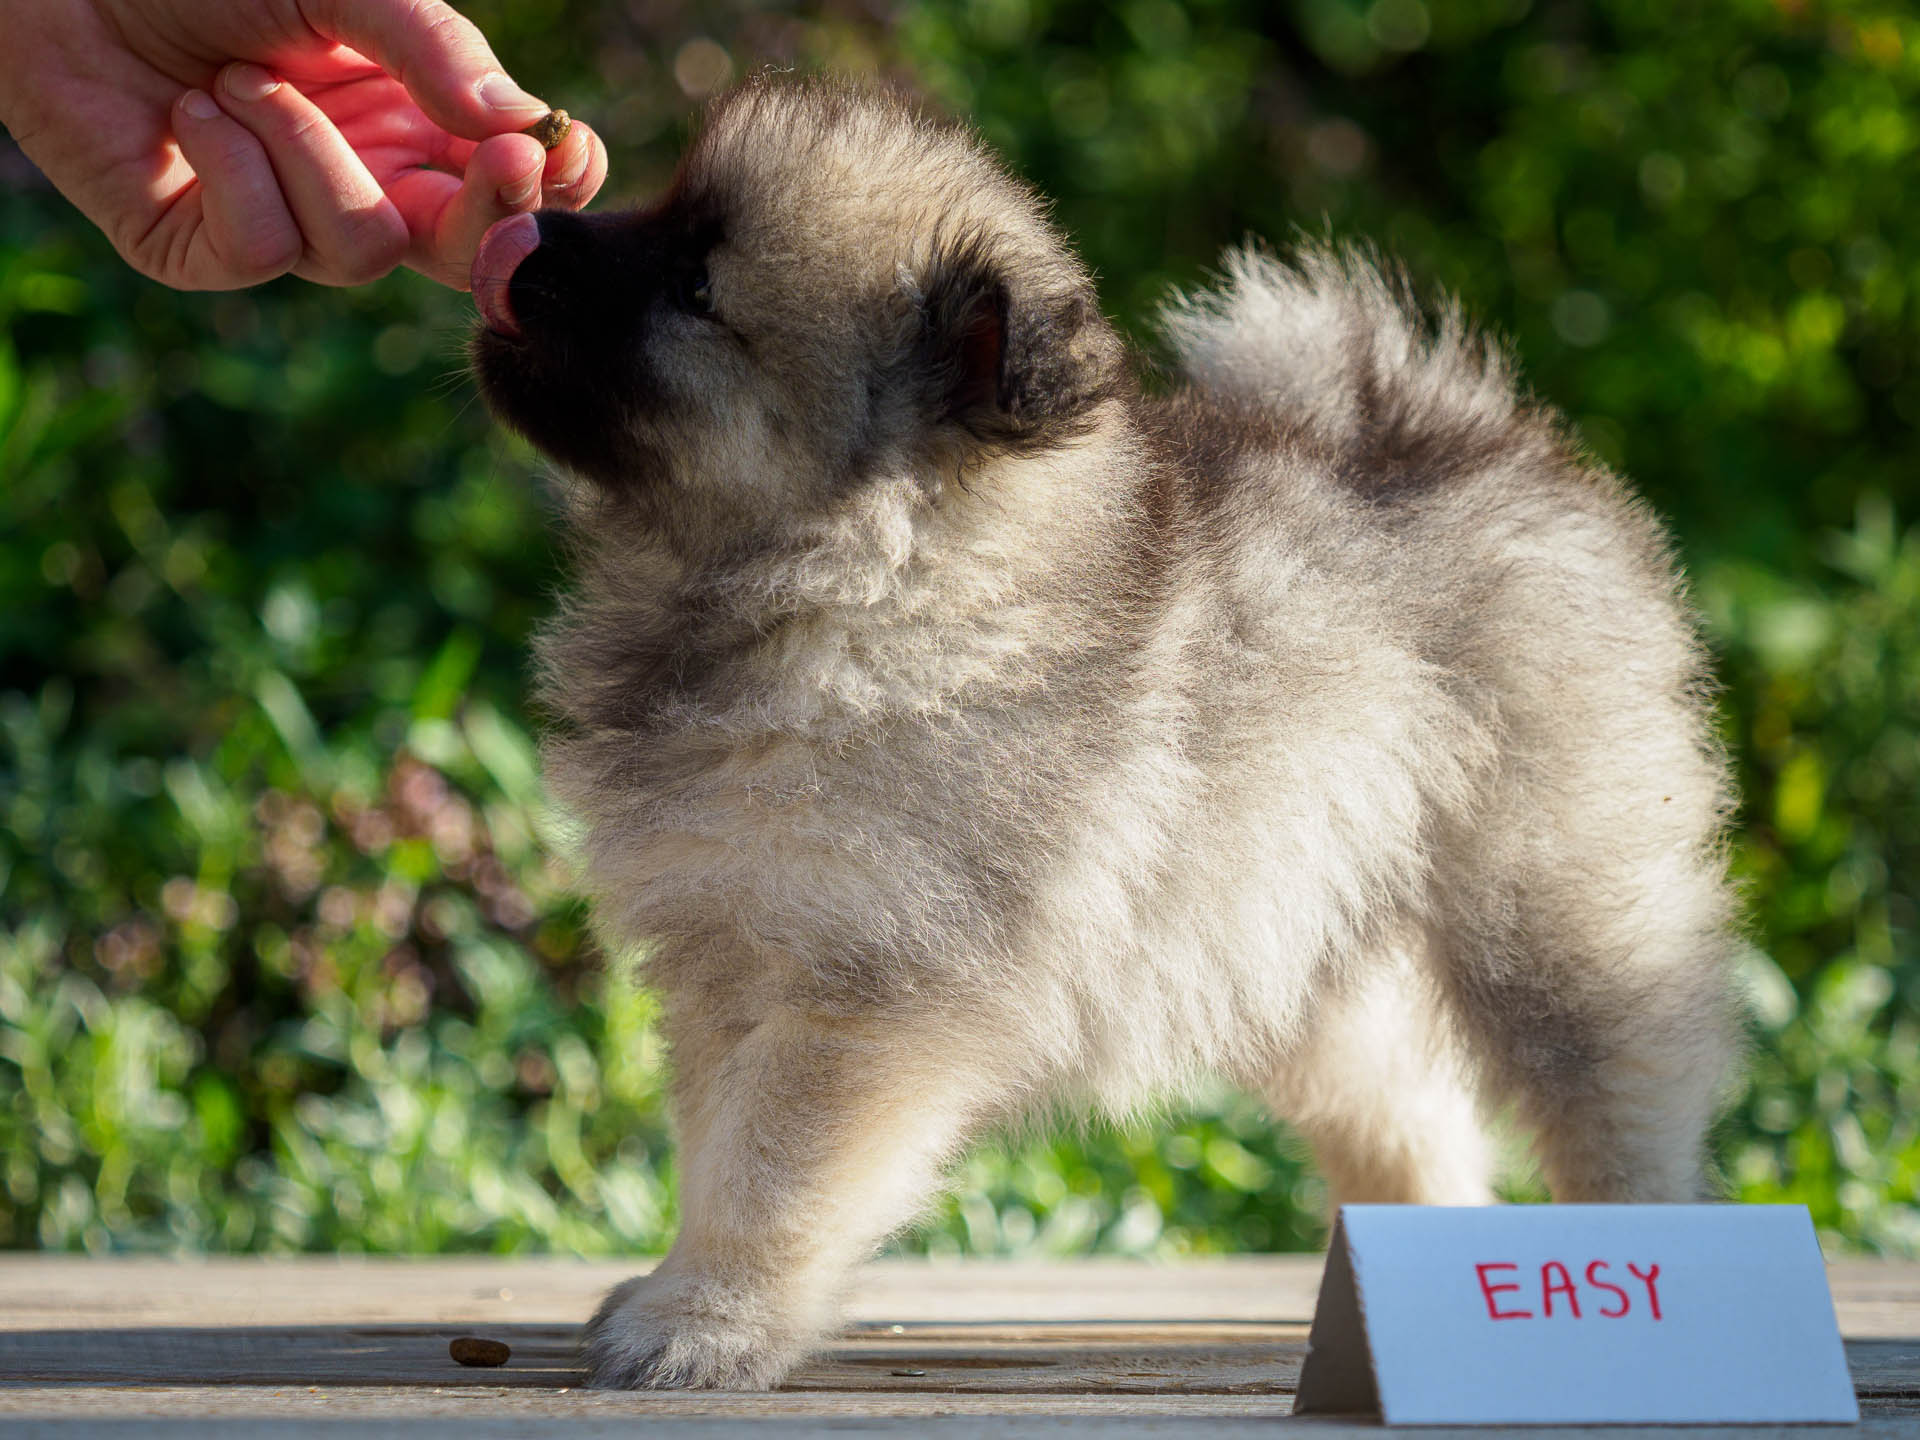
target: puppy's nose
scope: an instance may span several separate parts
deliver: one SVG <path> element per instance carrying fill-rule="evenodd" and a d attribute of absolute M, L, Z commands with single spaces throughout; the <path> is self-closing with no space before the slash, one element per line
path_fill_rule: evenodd
<path fill-rule="evenodd" d="M 510 283 L 516 269 L 540 244 L 540 228 L 533 213 L 521 213 L 495 222 L 484 234 L 475 255 L 471 270 L 471 289 L 482 319 L 490 330 L 511 338 L 518 338 L 522 332 L 510 298 Z"/>

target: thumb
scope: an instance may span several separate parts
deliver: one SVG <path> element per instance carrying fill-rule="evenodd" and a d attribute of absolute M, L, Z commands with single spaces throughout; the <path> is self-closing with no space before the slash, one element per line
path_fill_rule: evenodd
<path fill-rule="evenodd" d="M 416 104 L 431 120 L 452 134 L 478 140 L 524 127 L 545 115 L 550 107 L 524 91 L 506 75 L 478 27 L 441 0 L 300 0 L 301 10 L 312 29 L 363 54 L 400 81 Z"/>

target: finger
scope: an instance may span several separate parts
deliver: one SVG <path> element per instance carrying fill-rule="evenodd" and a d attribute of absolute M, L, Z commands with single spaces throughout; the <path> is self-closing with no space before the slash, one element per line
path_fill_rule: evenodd
<path fill-rule="evenodd" d="M 378 180 L 384 184 L 403 171 L 423 164 L 462 173 L 478 142 L 451 135 L 424 114 L 396 80 L 382 73 L 302 86 L 303 91 L 325 113 Z M 607 170 L 606 146 L 588 125 L 575 120 L 557 147 L 547 153 L 542 203 L 575 210 L 588 202 L 603 184 Z"/>
<path fill-rule="evenodd" d="M 382 73 L 341 83 L 300 85 L 301 92 L 325 114 L 378 181 L 415 165 L 430 164 L 459 171 L 478 143 L 451 135 L 427 117 L 395 79 Z"/>
<path fill-rule="evenodd" d="M 246 128 L 223 113 L 211 95 L 195 89 L 184 94 L 173 108 L 173 131 L 181 154 L 195 174 L 196 184 L 170 207 L 170 223 L 180 229 L 163 247 L 176 253 L 169 274 L 158 276 L 170 284 L 193 289 L 233 289 L 260 283 L 289 271 L 303 256 L 301 232 L 287 205 L 265 148 Z M 198 204 L 197 225 L 191 210 Z"/>
<path fill-rule="evenodd" d="M 567 136 L 547 157 L 543 181 L 543 203 L 560 208 L 577 210 L 587 204 L 598 192 L 606 178 L 608 165 L 606 149 L 599 137 L 584 122 L 574 121 Z"/>
<path fill-rule="evenodd" d="M 521 128 L 542 117 L 550 108 L 525 92 L 506 75 L 478 28 L 442 0 L 300 0 L 302 11 L 314 29 L 373 60 L 399 79 L 427 115 L 443 128 L 475 140 Z"/>
<path fill-rule="evenodd" d="M 304 255 L 295 272 L 319 283 L 346 285 L 365 283 L 389 272 L 405 258 L 409 236 L 402 216 L 328 117 L 296 88 L 254 64 L 236 63 L 222 70 L 215 92 L 223 110 L 246 127 L 263 146 L 304 242 Z"/>
<path fill-rule="evenodd" d="M 372 141 L 394 144 L 423 144 L 426 136 L 445 136 L 446 132 L 432 122 L 416 106 L 398 81 L 382 72 L 335 81 L 300 81 L 289 71 L 275 71 L 295 83 L 297 89 L 325 113 L 337 129 L 360 145 Z"/>
<path fill-rule="evenodd" d="M 310 44 L 265 57 L 276 73 L 310 91 L 314 85 L 342 82 L 385 75 L 385 70 L 379 64 L 346 45 L 337 44 L 322 48 Z"/>
<path fill-rule="evenodd" d="M 509 134 L 481 143 L 470 158 L 463 178 L 436 171 L 417 170 L 395 183 L 390 194 L 408 220 L 414 239 L 406 264 L 457 291 L 470 289 L 472 261 L 486 230 L 498 220 L 538 207 L 545 153 L 530 137 Z"/>

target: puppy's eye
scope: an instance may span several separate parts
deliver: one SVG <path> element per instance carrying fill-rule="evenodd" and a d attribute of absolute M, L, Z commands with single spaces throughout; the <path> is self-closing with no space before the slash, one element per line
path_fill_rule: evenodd
<path fill-rule="evenodd" d="M 710 279 L 705 267 L 701 266 L 687 274 L 682 281 L 681 292 L 681 301 L 683 308 L 694 314 L 711 317 L 715 311 Z"/>

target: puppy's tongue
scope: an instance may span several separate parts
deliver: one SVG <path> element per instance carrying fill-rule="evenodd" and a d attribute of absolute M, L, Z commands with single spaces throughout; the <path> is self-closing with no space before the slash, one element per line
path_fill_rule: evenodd
<path fill-rule="evenodd" d="M 482 319 L 490 330 L 509 337 L 518 337 L 521 332 L 510 302 L 509 287 L 512 275 L 522 261 L 538 247 L 540 238 L 537 220 L 532 213 L 520 213 L 495 222 L 484 234 L 475 255 L 471 270 L 471 290 Z"/>

